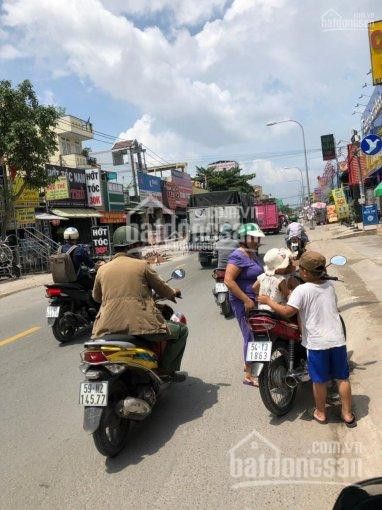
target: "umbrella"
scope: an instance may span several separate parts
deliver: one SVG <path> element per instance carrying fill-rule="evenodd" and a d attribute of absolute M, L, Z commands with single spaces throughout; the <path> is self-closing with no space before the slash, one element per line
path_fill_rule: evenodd
<path fill-rule="evenodd" d="M 374 196 L 378 197 L 382 196 L 382 182 L 380 182 L 376 188 L 374 190 Z"/>
<path fill-rule="evenodd" d="M 312 204 L 312 207 L 318 209 L 322 209 L 326 208 L 326 203 L 321 202 L 317 202 Z"/>

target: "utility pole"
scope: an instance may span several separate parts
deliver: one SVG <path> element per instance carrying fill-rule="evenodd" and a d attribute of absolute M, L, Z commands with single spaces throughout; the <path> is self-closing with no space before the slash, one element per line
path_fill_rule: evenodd
<path fill-rule="evenodd" d="M 358 135 L 358 131 L 354 129 L 353 132 L 351 139 L 352 144 L 355 146 L 354 155 L 356 157 L 357 161 L 358 168 L 359 188 L 360 198 L 357 202 L 361 205 L 365 205 L 365 194 L 363 178 L 361 165 L 360 152 L 360 136 Z"/>
<path fill-rule="evenodd" d="M 134 193 L 135 197 L 138 197 L 138 193 L 137 178 L 136 172 L 135 163 L 133 155 L 133 147 L 130 147 L 129 151 L 130 153 L 130 158 L 132 170 L 133 181 Z"/>

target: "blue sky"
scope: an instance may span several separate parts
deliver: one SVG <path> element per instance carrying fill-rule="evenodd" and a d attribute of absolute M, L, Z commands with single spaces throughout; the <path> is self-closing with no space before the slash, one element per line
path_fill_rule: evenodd
<path fill-rule="evenodd" d="M 332 19 L 367 21 L 382 18 L 382 4 L 377 0 L 364 0 L 361 4 L 353 0 L 199 0 L 62 0 L 2 0 L 0 23 L 0 76 L 15 82 L 28 78 L 33 82 L 41 100 L 63 106 L 67 112 L 85 119 L 89 117 L 97 131 L 122 136 L 137 138 L 167 161 L 188 161 L 192 174 L 196 164 L 204 164 L 217 159 L 237 159 L 246 172 L 257 171 L 256 181 L 275 196 L 291 196 L 296 194 L 297 183 L 286 182 L 298 178 L 298 172 L 282 170 L 286 166 L 303 166 L 302 154 L 286 157 L 285 152 L 302 151 L 301 133 L 292 123 L 270 128 L 265 127 L 266 121 L 293 118 L 303 122 L 306 132 L 312 186 L 324 166 L 319 153 L 320 135 L 333 132 L 338 139 L 349 139 L 351 128 L 359 126 L 359 116 L 352 113 L 361 93 L 370 94 L 373 88 L 362 89 L 362 84 L 370 81 L 367 29 L 325 30 Z M 93 149 L 104 150 L 109 144 L 94 140 Z M 148 163 L 157 164 L 153 153 Z"/>

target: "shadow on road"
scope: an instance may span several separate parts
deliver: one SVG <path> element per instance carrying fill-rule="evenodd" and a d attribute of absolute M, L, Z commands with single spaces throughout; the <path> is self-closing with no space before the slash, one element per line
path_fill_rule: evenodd
<path fill-rule="evenodd" d="M 357 307 L 365 306 L 373 304 L 379 304 L 380 302 L 381 301 L 373 300 L 374 301 L 369 300 L 366 300 L 362 301 L 355 301 L 339 307 L 339 312 L 341 313 L 347 310 L 352 308 Z"/>
<path fill-rule="evenodd" d="M 173 386 L 163 397 L 154 409 L 150 417 L 131 429 L 129 441 L 124 451 L 116 457 L 105 460 L 106 469 L 107 473 L 116 473 L 131 465 L 138 464 L 146 457 L 154 454 L 162 448 L 172 437 L 178 427 L 183 424 L 197 419 L 203 416 L 204 412 L 214 406 L 218 401 L 218 392 L 220 387 L 231 385 L 222 383 L 206 383 L 199 378 L 189 377 L 184 383 Z"/>

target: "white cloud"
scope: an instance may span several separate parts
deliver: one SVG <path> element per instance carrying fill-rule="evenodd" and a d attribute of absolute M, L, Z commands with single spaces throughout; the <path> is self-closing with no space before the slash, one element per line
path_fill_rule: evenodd
<path fill-rule="evenodd" d="M 49 90 L 50 89 L 45 89 L 39 98 L 40 102 L 46 105 L 57 105 L 57 104 L 53 91 Z"/>
<path fill-rule="evenodd" d="M 265 128 L 266 121 L 295 117 L 305 123 L 308 147 L 318 147 L 320 134 L 346 128 L 357 88 L 365 79 L 369 58 L 366 32 L 322 32 L 321 16 L 328 8 L 330 1 L 270 0 L 202 0 L 195 2 L 188 0 L 34 0 L 4 0 L 2 22 L 11 36 L 10 43 L 16 52 L 44 62 L 55 77 L 73 73 L 86 83 L 136 107 L 140 118 L 127 132 L 131 137 L 138 138 L 164 157 L 180 159 L 209 155 L 215 159 L 238 157 L 232 154 L 297 149 L 301 147 L 301 135 L 297 127 L 289 124 L 273 128 Z M 356 0 L 337 0 L 336 9 L 345 16 L 359 11 Z M 268 185 L 279 185 L 271 166 L 264 163 L 257 173 L 263 172 Z M 367 12 L 375 12 L 375 0 L 364 0 L 363 9 Z M 155 27 L 155 15 L 163 24 L 162 15 L 167 20 L 166 30 Z M 138 18 L 141 29 L 131 21 Z M 144 19 L 153 25 L 145 27 Z M 187 28 L 192 25 L 196 34 Z M 341 131 L 339 138 L 347 136 Z"/>
<path fill-rule="evenodd" d="M 0 60 L 2 59 L 7 60 L 11 60 L 22 57 L 22 53 L 14 46 L 10 44 L 4 44 L 0 46 Z"/>

